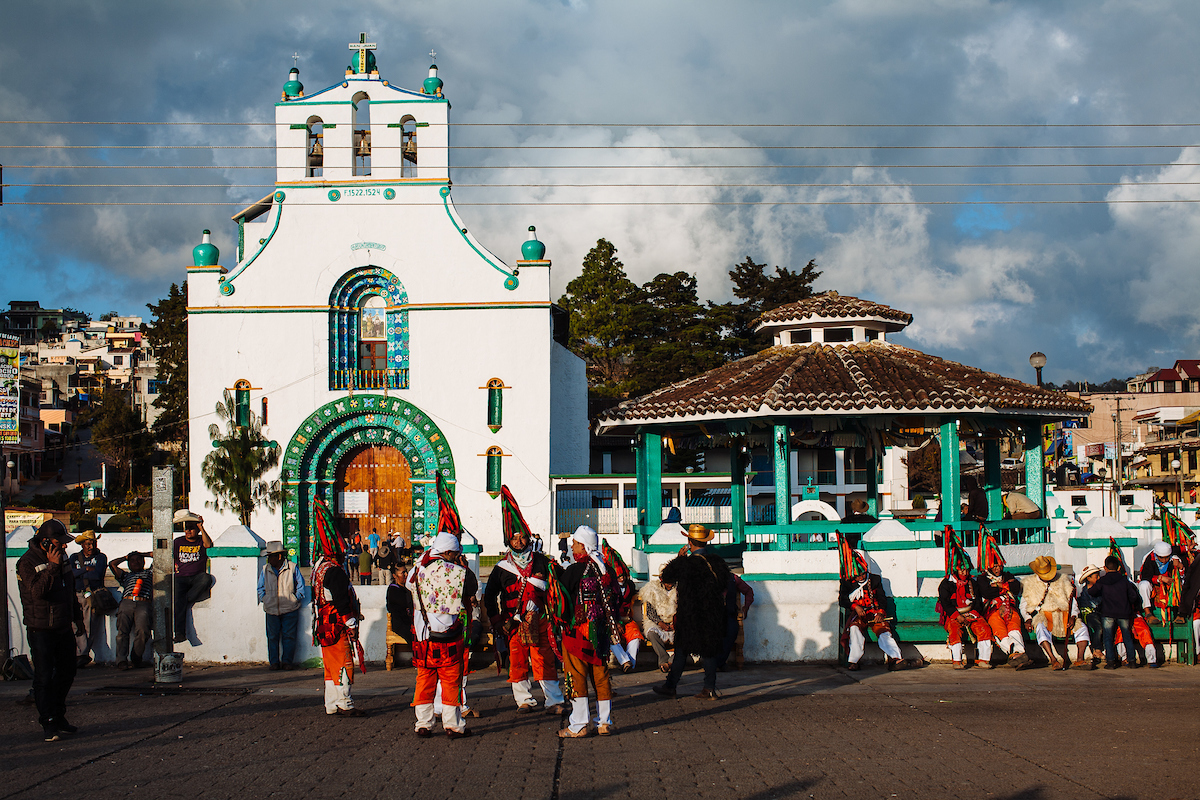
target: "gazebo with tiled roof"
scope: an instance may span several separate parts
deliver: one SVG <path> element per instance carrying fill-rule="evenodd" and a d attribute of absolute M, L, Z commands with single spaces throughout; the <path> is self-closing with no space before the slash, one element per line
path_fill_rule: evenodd
<path fill-rule="evenodd" d="M 837 431 L 861 437 L 876 468 L 868 468 L 868 499 L 876 513 L 878 462 L 886 446 L 911 445 L 935 436 L 941 443 L 941 496 L 956 501 L 942 504 L 942 521 L 912 522 L 909 526 L 975 528 L 960 521 L 959 435 L 968 435 L 982 443 L 984 451 L 984 488 L 988 495 L 989 526 L 1015 539 L 1019 531 L 1046 526 L 1044 521 L 1001 521 L 1000 438 L 1018 438 L 1024 445 L 1027 494 L 1045 509 L 1041 431 L 1044 424 L 1088 415 L 1092 407 L 1078 398 L 932 356 L 886 340 L 911 322 L 912 315 L 868 300 L 828 292 L 763 313 L 754 329 L 773 333 L 773 347 L 613 407 L 597 418 L 598 434 L 633 434 L 637 440 L 638 546 L 659 524 L 650 498 L 661 497 L 661 450 L 663 438 L 725 440 L 730 446 L 732 507 L 745 508 L 744 476 L 748 440 L 773 442 L 776 521 L 770 525 L 748 525 L 744 514 L 734 513 L 730 543 L 744 547 L 749 530 L 776 549 L 793 549 L 807 541 L 809 532 L 831 529 L 830 524 L 791 521 L 790 442 L 816 431 Z"/>

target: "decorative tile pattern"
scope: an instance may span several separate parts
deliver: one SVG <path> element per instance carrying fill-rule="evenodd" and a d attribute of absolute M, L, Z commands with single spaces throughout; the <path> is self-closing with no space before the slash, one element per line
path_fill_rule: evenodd
<path fill-rule="evenodd" d="M 383 268 L 371 266 L 354 270 L 343 276 L 335 285 L 330 297 L 329 327 L 330 355 L 329 374 L 329 389 L 409 389 L 409 328 L 406 291 L 394 274 Z M 372 296 L 382 297 L 387 304 L 387 336 L 388 370 L 358 370 L 359 314 L 362 306 Z"/>
<path fill-rule="evenodd" d="M 412 476 L 414 533 L 435 534 L 438 515 L 438 504 L 434 482 L 438 471 L 452 484 L 456 478 L 451 448 L 437 425 L 420 409 L 399 398 L 360 394 L 333 401 L 318 409 L 299 426 L 284 452 L 282 463 L 285 497 L 283 506 L 284 542 L 289 551 L 306 562 L 311 535 L 311 506 L 314 495 L 319 495 L 335 510 L 334 486 L 339 465 L 352 450 L 364 444 L 391 445 L 400 450 L 408 461 Z"/>

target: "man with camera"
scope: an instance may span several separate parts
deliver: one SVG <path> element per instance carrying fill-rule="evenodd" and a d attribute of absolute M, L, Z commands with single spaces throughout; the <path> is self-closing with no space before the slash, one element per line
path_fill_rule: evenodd
<path fill-rule="evenodd" d="M 84 634 L 83 613 L 74 590 L 75 579 L 63 550 L 72 540 L 59 520 L 51 519 L 42 524 L 31 541 L 28 550 L 17 562 L 19 590 L 34 670 L 33 687 L 34 698 L 47 743 L 57 741 L 62 734 L 74 734 L 77 730 L 65 717 L 66 698 L 76 673 L 77 663 L 75 636 Z"/>

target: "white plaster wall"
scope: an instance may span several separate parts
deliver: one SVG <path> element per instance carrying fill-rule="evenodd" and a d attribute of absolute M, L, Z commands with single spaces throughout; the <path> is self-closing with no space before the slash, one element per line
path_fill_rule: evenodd
<path fill-rule="evenodd" d="M 839 581 L 766 581 L 749 583 L 755 594 L 755 601 L 744 623 L 744 655 L 747 660 L 787 662 L 836 659 L 839 615 L 838 598 Z"/>

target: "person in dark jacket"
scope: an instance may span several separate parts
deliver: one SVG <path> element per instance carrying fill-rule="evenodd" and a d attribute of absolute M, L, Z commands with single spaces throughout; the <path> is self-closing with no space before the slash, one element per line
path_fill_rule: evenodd
<path fill-rule="evenodd" d="M 1121 561 L 1115 555 L 1105 558 L 1105 574 L 1096 580 L 1087 590 L 1091 596 L 1099 598 L 1098 609 L 1103 629 L 1106 660 L 1105 669 L 1116 669 L 1119 665 L 1115 640 L 1115 631 L 1119 626 L 1124 643 L 1135 642 L 1131 621 L 1141 610 L 1141 600 L 1136 588 L 1122 570 Z M 1135 669 L 1137 664 L 1134 647 L 1127 645 L 1126 650 L 1128 658 L 1127 665 Z"/>
<path fill-rule="evenodd" d="M 47 742 L 57 741 L 63 733 L 72 734 L 78 730 L 65 717 L 66 698 L 76 673 L 77 665 L 75 636 L 84 633 L 83 613 L 74 590 L 75 580 L 63 548 L 72 541 L 61 521 L 50 519 L 43 523 L 31 541 L 28 550 L 17 562 L 17 578 L 34 670 L 33 689 L 35 703 Z"/>
<path fill-rule="evenodd" d="M 653 688 L 656 693 L 669 697 L 676 697 L 676 689 L 689 654 L 699 654 L 704 671 L 703 689 L 696 697 L 710 700 L 717 699 L 716 683 L 717 661 L 722 649 L 726 625 L 725 591 L 729 581 L 730 571 L 722 558 L 706 551 L 715 534 L 702 525 L 694 524 L 687 530 L 688 544 L 687 551 L 679 555 L 664 567 L 660 579 L 665 587 L 677 587 L 677 611 L 675 617 L 675 654 L 665 684 Z"/>

